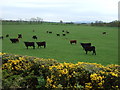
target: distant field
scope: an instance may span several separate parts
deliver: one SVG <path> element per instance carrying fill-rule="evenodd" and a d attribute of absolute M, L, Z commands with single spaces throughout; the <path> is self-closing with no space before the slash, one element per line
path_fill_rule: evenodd
<path fill-rule="evenodd" d="M 7 33 L 8 34 L 11 36 L 7 38 L 6 37 L 4 38 L 2 43 L 3 47 L 2 46 L 2 51 L 6 53 L 10 53 L 15 54 L 32 56 L 44 58 L 53 58 L 59 61 L 60 62 L 69 62 L 76 63 L 80 61 L 81 62 L 88 62 L 97 63 L 105 65 L 110 64 L 118 64 L 118 29 L 113 27 L 96 27 L 80 25 L 48 25 L 42 24 L 44 25 L 3 25 L 2 29 L 3 35 L 4 37 Z M 40 48 L 32 49 L 32 47 L 27 50 L 23 42 L 25 41 L 35 41 L 33 42 L 40 41 L 45 41 L 47 42 L 47 46 L 44 50 L 44 48 Z M 97 55 L 92 55 L 92 52 L 88 52 L 88 55 L 85 54 L 85 52 L 80 45 L 80 42 L 91 42 L 94 47 L 95 45 Z M 16 38 L 19 33 L 21 33 L 23 36 L 19 43 L 13 44 L 10 42 L 9 38 Z M 56 36 L 57 33 L 62 34 L 62 30 L 66 30 L 70 32 L 69 34 L 66 34 L 66 36 Z M 69 42 L 69 40 L 77 40 L 77 44 L 75 45 L 73 44 L 72 46 Z M 32 37 L 34 35 L 38 36 L 38 40 L 33 40 Z M 46 31 L 51 31 L 54 33 L 50 34 L 47 34 Z M 104 31 L 108 33 L 105 35 L 102 34 Z M 34 28 L 35 32 L 31 32 Z"/>

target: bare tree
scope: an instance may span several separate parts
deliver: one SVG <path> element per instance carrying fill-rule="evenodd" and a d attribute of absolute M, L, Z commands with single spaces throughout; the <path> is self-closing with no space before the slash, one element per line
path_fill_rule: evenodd
<path fill-rule="evenodd" d="M 39 23 L 42 23 L 43 21 L 43 19 L 39 17 L 36 17 L 36 21 Z"/>
<path fill-rule="evenodd" d="M 62 19 L 61 21 L 60 19 L 60 23 L 63 23 Z"/>
<path fill-rule="evenodd" d="M 43 19 L 39 17 L 35 17 L 37 18 L 30 18 L 30 23 L 34 22 L 41 23 L 43 22 Z"/>

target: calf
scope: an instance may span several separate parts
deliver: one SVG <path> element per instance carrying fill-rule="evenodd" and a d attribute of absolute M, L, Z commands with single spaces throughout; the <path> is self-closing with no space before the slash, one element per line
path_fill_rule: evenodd
<path fill-rule="evenodd" d="M 46 31 L 46 33 L 49 33 L 49 31 Z"/>
<path fill-rule="evenodd" d="M 22 35 L 20 34 L 18 34 L 18 38 L 22 38 Z"/>
<path fill-rule="evenodd" d="M 35 35 L 31 38 L 36 39 L 37 39 L 37 36 Z"/>
<path fill-rule="evenodd" d="M 17 38 L 13 38 L 15 39 L 11 39 L 9 40 L 13 43 L 19 42 L 19 39 Z"/>
<path fill-rule="evenodd" d="M 7 34 L 6 37 L 9 37 L 9 34 Z"/>
<path fill-rule="evenodd" d="M 61 34 L 64 36 L 66 36 L 66 34 Z"/>
<path fill-rule="evenodd" d="M 66 31 L 67 34 L 70 32 Z"/>
<path fill-rule="evenodd" d="M 101 33 L 104 34 L 106 34 L 106 32 Z"/>
<path fill-rule="evenodd" d="M 38 48 L 42 46 L 44 46 L 45 49 L 46 45 L 46 42 L 45 41 L 43 42 L 36 42 L 38 46 Z"/>
<path fill-rule="evenodd" d="M 35 43 L 33 42 L 24 42 L 24 43 L 28 50 L 28 46 L 32 47 L 30 46 L 32 46 L 34 50 L 35 48 Z"/>
<path fill-rule="evenodd" d="M 53 32 L 49 31 L 50 34 Z"/>
<path fill-rule="evenodd" d="M 78 40 L 70 40 L 70 44 L 75 43 L 76 45 L 77 41 Z"/>
<path fill-rule="evenodd" d="M 60 34 L 55 34 L 58 36 L 60 36 Z"/>

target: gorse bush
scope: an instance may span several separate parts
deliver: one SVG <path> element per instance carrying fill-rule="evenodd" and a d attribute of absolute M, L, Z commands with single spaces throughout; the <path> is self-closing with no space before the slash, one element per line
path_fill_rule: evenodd
<path fill-rule="evenodd" d="M 79 62 L 75 64 L 71 63 L 58 63 L 56 60 L 52 59 L 46 59 L 33 57 L 27 56 L 13 55 L 11 54 L 1 53 L 2 57 L 2 63 L 3 61 L 2 70 L 3 75 L 2 82 L 2 87 L 3 89 L 14 88 L 48 88 L 53 89 L 51 88 L 70 89 L 76 89 L 95 90 L 102 90 L 100 89 L 107 90 L 119 90 L 120 88 L 119 79 L 120 81 L 120 66 L 118 65 L 113 65 L 113 64 L 106 66 L 104 66 L 100 64 L 93 63 Z"/>
<path fill-rule="evenodd" d="M 67 63 L 60 64 L 48 67 L 50 68 L 48 69 L 52 72 L 51 73 L 48 77 L 47 75 L 47 80 L 46 87 L 51 88 L 61 88 L 59 87 L 64 88 L 83 88 L 80 86 L 82 86 L 86 89 L 90 90 L 91 89 L 97 90 L 98 89 L 103 89 L 108 90 L 113 89 L 111 90 L 115 89 L 113 90 L 119 89 L 118 81 L 120 77 L 119 75 L 119 71 L 118 71 L 120 68 L 120 66 L 118 65 L 109 65 L 105 67 L 99 64 L 92 63 L 78 62 L 77 64 Z M 114 70 L 111 69 L 114 68 Z M 115 68 L 113 67 L 115 66 Z"/>
<path fill-rule="evenodd" d="M 58 64 L 56 60 L 52 59 L 47 59 L 32 57 L 27 56 L 23 56 L 8 54 L 3 53 L 3 55 L 1 52 L 2 58 L 2 63 L 3 61 L 2 67 L 3 79 L 2 77 L 3 85 L 2 87 L 6 89 L 9 88 L 35 88 L 39 86 L 37 85 L 42 85 L 40 86 L 39 87 L 39 88 L 42 87 L 45 82 L 45 76 L 46 78 L 49 73 L 48 70 L 49 66 L 55 65 Z M 41 76 L 42 78 L 42 84 L 40 84 L 40 81 L 39 83 Z M 15 78 L 16 77 L 18 78 Z"/>

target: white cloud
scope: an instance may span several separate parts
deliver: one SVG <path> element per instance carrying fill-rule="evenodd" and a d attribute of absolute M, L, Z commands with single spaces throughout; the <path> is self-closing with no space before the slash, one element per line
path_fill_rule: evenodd
<path fill-rule="evenodd" d="M 58 21 L 56 20 L 62 19 L 67 21 L 71 21 L 82 20 L 82 19 L 87 20 L 94 20 L 94 19 L 98 20 L 100 19 L 106 21 L 108 20 L 109 21 L 116 19 L 117 19 L 118 11 L 118 2 L 119 0 L 85 0 L 2 0 L 0 4 L 0 5 L 2 9 L 2 16 L 3 18 L 12 19 L 16 19 L 20 17 L 23 18 L 40 17 L 46 20 L 53 20 Z"/>

